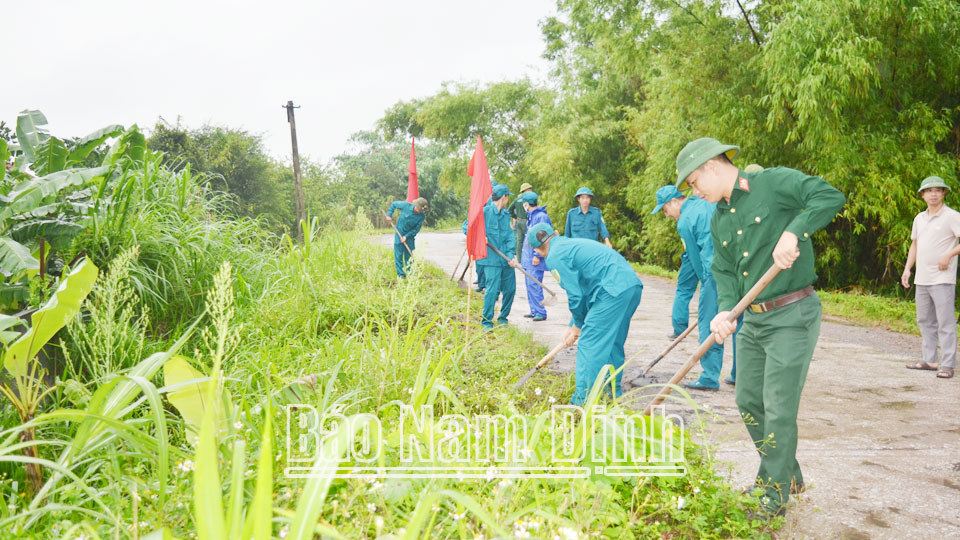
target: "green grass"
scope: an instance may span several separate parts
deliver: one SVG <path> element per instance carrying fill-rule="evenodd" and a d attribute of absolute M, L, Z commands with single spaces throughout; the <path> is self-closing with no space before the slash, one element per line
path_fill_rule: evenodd
<path fill-rule="evenodd" d="M 770 526 L 746 519 L 745 510 L 756 504 L 722 479 L 709 449 L 686 442 L 684 477 L 488 480 L 322 478 L 306 481 L 283 475 L 288 459 L 285 408 L 294 402 L 309 405 L 325 416 L 376 414 L 386 434 L 383 465 L 399 465 L 399 406 L 433 405 L 436 414 L 518 416 L 530 428 L 529 448 L 538 464 L 549 464 L 551 431 L 542 429 L 552 404 L 566 403 L 573 391 L 573 376 L 539 373 L 517 392 L 512 385 L 547 351 L 530 336 L 510 326 L 485 334 L 478 326 L 482 298 L 473 294 L 471 314 L 466 315 L 467 296 L 438 269 L 417 260 L 406 281 L 396 280 L 390 251 L 364 238 L 373 226 L 358 222 L 356 231 L 318 230 L 318 220 L 305 227 L 303 244 L 265 234 L 257 221 L 227 219 L 201 179 L 158 169 L 147 157 L 149 167 L 129 171 L 131 211 L 77 239 L 107 271 L 95 286 L 85 310 L 61 337 L 63 377 L 35 420 L 23 424 L 9 405 L 0 407 L 0 529 L 17 538 L 137 538 L 162 529 L 180 538 L 313 537 L 315 531 L 332 538 L 464 538 L 530 535 L 534 538 L 597 536 L 616 539 L 764 537 Z M 45 483 L 37 494 L 26 493 L 20 433 L 32 429 Z M 317 462 L 354 468 L 358 463 L 325 445 Z M 210 376 L 185 383 L 167 383 L 167 366 Z M 610 438 L 651 453 L 653 442 L 646 434 L 628 439 L 621 430 Z M 184 386 L 203 389 L 194 400 L 183 398 Z M 468 434 L 453 435 L 462 447 L 475 442 Z M 581 436 L 575 446 L 584 450 L 594 442 Z M 628 413 L 616 402 L 603 402 L 615 412 Z M 472 459 L 462 466 L 489 466 L 484 460 Z M 589 404 L 602 401 L 598 388 Z M 669 429 L 675 444 L 683 434 Z"/>
<path fill-rule="evenodd" d="M 920 335 L 916 320 L 915 306 L 913 301 L 870 294 L 857 290 L 853 292 L 839 292 L 818 290 L 822 302 L 824 315 L 839 318 L 857 325 L 883 328 L 898 332 L 915 335 Z M 641 274 L 662 277 L 676 280 L 678 272 L 655 265 L 631 263 L 635 270 Z"/>

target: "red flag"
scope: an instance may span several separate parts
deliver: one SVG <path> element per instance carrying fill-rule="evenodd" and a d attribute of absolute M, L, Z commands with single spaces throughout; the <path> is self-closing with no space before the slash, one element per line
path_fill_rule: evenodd
<path fill-rule="evenodd" d="M 410 158 L 408 168 L 408 181 L 407 202 L 412 202 L 419 197 L 418 183 L 415 153 L 414 146 L 415 139 L 412 138 L 411 145 Z"/>
<path fill-rule="evenodd" d="M 492 187 L 486 159 L 484 153 L 480 136 L 478 136 L 476 148 L 468 166 L 467 173 L 472 178 L 468 217 L 467 244 L 468 252 L 473 260 L 481 259 L 487 257 L 485 225 L 483 212 L 483 208 L 492 194 Z"/>

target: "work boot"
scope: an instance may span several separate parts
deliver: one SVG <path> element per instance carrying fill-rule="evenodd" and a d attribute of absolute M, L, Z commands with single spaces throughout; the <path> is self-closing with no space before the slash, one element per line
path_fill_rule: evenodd
<path fill-rule="evenodd" d="M 533 322 L 538 322 L 543 321 L 547 319 L 546 316 L 538 316 L 540 315 L 533 317 Z"/>

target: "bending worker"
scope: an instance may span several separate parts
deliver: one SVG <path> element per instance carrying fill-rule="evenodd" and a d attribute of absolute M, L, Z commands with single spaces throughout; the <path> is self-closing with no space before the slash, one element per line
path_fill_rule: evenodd
<path fill-rule="evenodd" d="M 689 269 L 695 273 L 695 280 L 701 283 L 700 290 L 697 322 L 700 343 L 712 338 L 710 323 L 718 311 L 716 284 L 712 276 L 711 267 L 713 259 L 713 244 L 710 232 L 710 224 L 716 205 L 696 197 L 685 198 L 672 184 L 658 189 L 656 193 L 656 206 L 651 214 L 655 214 L 662 209 L 666 216 L 677 221 L 677 229 L 684 247 Z M 700 359 L 702 373 L 697 381 L 682 385 L 689 389 L 715 391 L 719 389 L 719 377 L 722 366 L 723 352 L 723 345 L 716 343 Z"/>
<path fill-rule="evenodd" d="M 755 483 L 763 489 L 759 502 L 765 512 L 758 517 L 782 514 L 790 493 L 803 490 L 803 479 L 796 455 L 798 433 L 797 416 L 802 389 L 819 335 L 822 305 L 812 286 L 816 278 L 811 235 L 832 221 L 845 203 L 844 195 L 821 178 L 783 167 L 769 168 L 752 174 L 739 169 L 730 161 L 740 148 L 705 137 L 688 143 L 676 157 L 677 187 L 691 186 L 694 194 L 717 205 L 710 227 L 715 250 L 712 271 L 717 284 L 720 310 L 710 325 L 720 344 L 736 330 L 736 324 L 728 320 L 732 308 L 774 263 L 781 271 L 744 313 L 743 325 L 739 333 L 736 402 L 761 459 Z"/>
<path fill-rule="evenodd" d="M 483 207 L 486 236 L 486 241 L 505 255 L 508 260 L 488 248 L 487 257 L 476 261 L 478 268 L 483 266 L 485 291 L 481 325 L 487 330 L 493 329 L 493 319 L 497 300 L 502 294 L 500 312 L 497 323 L 503 325 L 508 323 L 507 318 L 510 312 L 516 291 L 516 274 L 514 268 L 520 265 L 511 255 L 515 252 L 515 241 L 514 232 L 510 227 L 510 219 L 507 207 L 511 193 L 505 184 L 497 184 L 493 189 L 490 201 Z"/>
<path fill-rule="evenodd" d="M 612 248 L 609 231 L 606 226 L 599 208 L 590 205 L 594 195 L 588 187 L 580 187 L 573 198 L 578 202 L 578 206 L 571 209 L 567 212 L 564 235 L 569 238 L 584 238 L 596 241 L 601 238 L 607 247 Z"/>
<path fill-rule="evenodd" d="M 615 380 L 615 395 L 620 397 L 622 375 L 619 371 L 625 362 L 624 346 L 632 316 L 640 303 L 643 286 L 636 273 L 619 253 L 592 240 L 569 238 L 557 235 L 549 224 L 541 223 L 528 228 L 527 240 L 539 256 L 546 259 L 546 263 L 567 295 L 572 319 L 563 337 L 564 345 L 569 346 L 578 341 L 575 376 L 576 388 L 570 403 L 579 406 L 583 405 L 598 376 L 603 376 L 603 383 L 610 385 L 605 366 L 609 365 L 618 371 Z"/>
<path fill-rule="evenodd" d="M 544 206 L 538 206 L 538 195 L 532 191 L 526 191 L 518 197 L 523 206 L 523 211 L 527 219 L 525 223 L 531 227 L 539 223 L 545 223 L 552 226 L 552 222 Z M 527 299 L 530 312 L 525 317 L 532 318 L 536 323 L 547 319 L 546 309 L 541 305 L 544 295 L 541 285 L 525 276 Z M 546 264 L 544 260 L 535 253 L 532 247 L 523 236 L 521 240 L 523 244 L 521 262 L 522 268 L 535 277 L 538 281 L 542 282 Z"/>
<path fill-rule="evenodd" d="M 400 215 L 397 221 L 394 242 L 394 252 L 395 266 L 398 277 L 405 280 L 412 252 L 415 248 L 415 236 L 420 230 L 425 217 L 425 212 L 428 206 L 427 200 L 421 197 L 416 199 L 411 203 L 403 201 L 395 201 L 391 203 L 387 212 L 387 221 L 393 223 L 392 217 L 395 210 L 400 210 Z"/>

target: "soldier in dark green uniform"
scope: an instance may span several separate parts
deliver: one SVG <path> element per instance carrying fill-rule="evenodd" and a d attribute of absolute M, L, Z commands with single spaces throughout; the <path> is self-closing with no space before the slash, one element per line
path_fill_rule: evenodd
<path fill-rule="evenodd" d="M 706 137 L 691 142 L 677 155 L 677 188 L 692 187 L 694 194 L 718 205 L 710 224 L 715 252 L 712 267 L 718 289 L 719 311 L 710 326 L 720 343 L 735 332 L 737 324 L 726 321 L 733 307 L 774 263 L 782 270 L 747 310 L 737 340 L 736 402 L 761 459 L 756 484 L 762 488 L 761 504 L 770 514 L 782 514 L 790 492 L 802 490 L 803 478 L 796 458 L 797 438 L 797 412 L 807 371 L 819 334 L 822 306 L 811 285 L 816 281 L 811 235 L 832 221 L 846 201 L 843 194 L 819 177 L 782 167 L 769 168 L 752 174 L 739 169 L 730 161 L 740 149 Z"/>
<path fill-rule="evenodd" d="M 522 263 L 522 256 L 523 246 L 527 230 L 527 215 L 522 198 L 522 194 L 532 190 L 532 185 L 528 183 L 521 184 L 518 196 L 514 203 L 509 206 L 509 214 L 512 221 L 511 225 L 514 229 L 516 245 L 516 257 L 517 261 Z"/>

